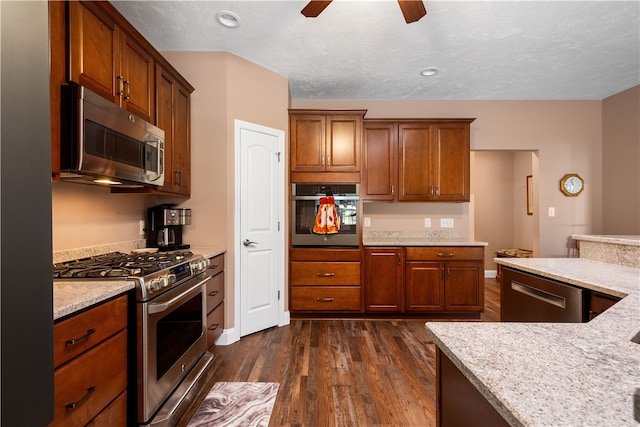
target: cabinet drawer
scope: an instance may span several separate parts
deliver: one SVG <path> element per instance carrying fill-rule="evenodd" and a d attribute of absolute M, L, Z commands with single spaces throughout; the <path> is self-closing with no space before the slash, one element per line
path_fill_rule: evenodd
<path fill-rule="evenodd" d="M 123 392 L 103 411 L 88 424 L 87 427 L 102 427 L 127 426 L 127 393 Z"/>
<path fill-rule="evenodd" d="M 360 286 L 360 262 L 291 262 L 290 284 L 293 286 L 323 285 L 332 286 L 346 285 L 351 286 Z"/>
<path fill-rule="evenodd" d="M 360 287 L 333 287 L 318 286 L 314 287 L 291 287 L 290 308 L 293 311 L 304 311 L 308 310 L 315 311 L 356 311 L 360 310 L 361 301 L 360 292 Z"/>
<path fill-rule="evenodd" d="M 215 276 L 210 279 L 207 283 L 206 287 L 207 299 L 207 312 L 211 311 L 223 301 L 224 297 L 224 271 Z"/>
<path fill-rule="evenodd" d="M 224 270 L 224 254 L 220 254 L 220 255 L 214 257 L 210 259 L 210 264 L 207 268 L 207 273 L 211 275 L 211 276 L 215 276 L 216 275 Z"/>
<path fill-rule="evenodd" d="M 84 425 L 104 408 L 127 387 L 127 333 L 123 330 L 55 371 L 54 378 L 55 395 L 54 400 L 54 420 L 50 426 L 71 426 Z"/>
<path fill-rule="evenodd" d="M 54 366 L 57 367 L 102 341 L 119 330 L 126 328 L 127 324 L 127 296 L 124 295 L 116 299 L 102 304 L 67 319 L 54 324 Z"/>
<path fill-rule="evenodd" d="M 441 261 L 456 260 L 484 260 L 484 247 L 406 247 L 406 261 L 419 260 L 437 260 Z"/>
<path fill-rule="evenodd" d="M 224 304 L 221 304 L 212 311 L 207 315 L 207 346 L 209 348 L 215 344 L 215 340 L 222 334 L 224 325 Z"/>

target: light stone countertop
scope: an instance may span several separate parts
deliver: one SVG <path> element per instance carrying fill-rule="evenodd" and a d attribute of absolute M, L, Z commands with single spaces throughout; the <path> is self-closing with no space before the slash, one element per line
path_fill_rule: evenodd
<path fill-rule="evenodd" d="M 438 346 L 481 393 L 512 426 L 575 426 L 579 425 L 638 426 L 634 418 L 634 391 L 640 384 L 640 345 L 629 341 L 640 329 L 640 269 L 578 258 L 496 258 L 495 261 L 503 265 L 624 298 L 591 322 L 582 324 L 518 323 L 427 322 L 426 331 Z"/>
<path fill-rule="evenodd" d="M 55 280 L 53 283 L 53 317 L 54 321 L 75 313 L 79 311 L 135 289 L 135 280 Z M 206 258 L 211 258 L 227 251 L 226 249 L 218 247 L 196 247 L 188 249 L 196 255 L 202 255 Z M 81 256 L 89 256 L 93 255 L 84 248 L 80 250 Z M 119 247 L 111 248 L 110 246 L 109 251 L 116 251 L 120 249 Z M 127 251 L 128 249 L 120 250 Z"/>
<path fill-rule="evenodd" d="M 640 236 L 636 235 L 571 235 L 572 239 L 580 241 L 586 241 L 600 243 L 604 243 L 621 245 L 636 246 L 640 246 Z"/>

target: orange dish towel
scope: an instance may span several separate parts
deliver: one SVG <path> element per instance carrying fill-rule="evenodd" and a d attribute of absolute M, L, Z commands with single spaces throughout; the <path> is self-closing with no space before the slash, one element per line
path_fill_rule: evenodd
<path fill-rule="evenodd" d="M 337 210 L 336 210 L 334 197 L 321 197 L 313 229 L 313 232 L 317 234 L 335 234 L 339 232 L 340 226 L 339 219 L 337 216 Z"/>

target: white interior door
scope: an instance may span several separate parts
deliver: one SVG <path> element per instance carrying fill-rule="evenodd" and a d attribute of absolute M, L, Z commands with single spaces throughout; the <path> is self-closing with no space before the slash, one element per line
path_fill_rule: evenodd
<path fill-rule="evenodd" d="M 238 270 L 240 277 L 240 337 L 277 325 L 279 321 L 279 299 L 282 295 L 284 276 L 283 241 L 282 236 L 284 232 L 282 222 L 284 193 L 283 172 L 284 157 L 282 152 L 285 132 L 244 122 L 236 121 L 236 143 L 240 151 L 239 174 L 240 178 L 239 199 L 239 241 L 236 246 L 239 252 L 240 265 Z"/>

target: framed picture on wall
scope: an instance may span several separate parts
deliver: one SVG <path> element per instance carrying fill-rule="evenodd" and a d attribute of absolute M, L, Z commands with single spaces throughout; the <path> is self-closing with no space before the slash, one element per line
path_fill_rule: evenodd
<path fill-rule="evenodd" d="M 526 178 L 526 183 L 527 205 L 527 214 L 529 215 L 533 215 L 533 196 L 532 179 L 532 175 L 528 175 Z"/>

